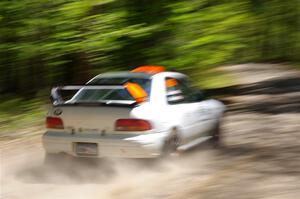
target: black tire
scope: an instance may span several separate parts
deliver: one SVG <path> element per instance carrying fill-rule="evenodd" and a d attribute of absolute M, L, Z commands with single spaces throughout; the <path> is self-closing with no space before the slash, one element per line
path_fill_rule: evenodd
<path fill-rule="evenodd" d="M 178 148 L 180 144 L 180 140 L 177 134 L 177 131 L 174 129 L 168 139 L 166 139 L 166 140 L 163 147 L 162 154 L 163 157 L 166 157 L 178 155 L 178 152 L 177 148 Z"/>
<path fill-rule="evenodd" d="M 218 121 L 215 125 L 212 131 L 212 132 L 211 136 L 212 134 L 211 142 L 214 147 L 219 147 L 221 144 L 221 138 L 220 133 L 221 135 L 220 126 L 220 122 Z"/>

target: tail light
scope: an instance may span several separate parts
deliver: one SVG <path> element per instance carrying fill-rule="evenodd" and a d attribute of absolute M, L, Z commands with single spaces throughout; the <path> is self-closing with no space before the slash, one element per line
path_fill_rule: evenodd
<path fill-rule="evenodd" d="M 152 127 L 149 121 L 145 120 L 137 119 L 118 119 L 115 123 L 115 130 L 118 131 L 142 131 L 151 130 L 152 128 Z"/>
<path fill-rule="evenodd" d="M 46 126 L 47 128 L 58 129 L 64 129 L 64 127 L 62 119 L 57 117 L 47 117 L 46 120 Z"/>

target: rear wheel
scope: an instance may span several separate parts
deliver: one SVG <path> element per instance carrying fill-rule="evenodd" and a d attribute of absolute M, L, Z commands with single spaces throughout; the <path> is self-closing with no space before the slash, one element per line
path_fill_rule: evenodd
<path fill-rule="evenodd" d="M 178 153 L 177 148 L 178 148 L 180 144 L 180 140 L 177 134 L 177 131 L 174 129 L 168 139 L 165 141 L 163 149 L 162 156 L 166 157 L 167 156 L 174 156 L 178 155 Z"/>
<path fill-rule="evenodd" d="M 221 143 L 220 136 L 220 122 L 218 121 L 215 125 L 213 129 L 212 128 L 212 132 L 211 137 L 212 135 L 211 141 L 213 146 L 215 147 L 219 147 Z"/>

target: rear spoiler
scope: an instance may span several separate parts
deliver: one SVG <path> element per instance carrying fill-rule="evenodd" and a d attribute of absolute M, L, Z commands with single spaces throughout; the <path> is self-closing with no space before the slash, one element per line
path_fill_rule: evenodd
<path fill-rule="evenodd" d="M 107 89 L 111 90 L 118 89 L 126 89 L 129 93 L 135 100 L 136 103 L 133 104 L 144 102 L 147 96 L 147 95 L 145 91 L 137 84 L 127 82 L 129 83 L 127 83 L 123 85 L 75 85 L 63 86 L 53 87 L 51 90 L 51 94 L 50 99 L 53 105 L 55 106 L 62 105 L 66 105 L 66 104 L 61 94 L 61 91 L 74 91 L 78 90 L 85 88 L 85 89 L 96 90 L 103 90 Z M 126 103 L 123 103 L 120 99 L 120 104 L 126 105 Z M 92 103 L 90 104 L 94 104 L 96 103 Z M 104 103 L 99 103 L 102 104 Z"/>

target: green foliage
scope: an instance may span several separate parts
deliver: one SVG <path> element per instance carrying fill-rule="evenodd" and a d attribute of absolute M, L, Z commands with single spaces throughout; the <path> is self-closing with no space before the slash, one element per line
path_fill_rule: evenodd
<path fill-rule="evenodd" d="M 42 100 L 34 99 L 24 101 L 24 99 L 20 98 L 18 98 L 14 96 L 14 97 L 5 98 L 1 98 L 2 103 L 0 105 L 0 134 L 7 131 L 11 131 L 17 129 L 25 129 L 29 127 L 43 124 L 45 115 L 46 115 L 46 107 L 44 107 Z"/>
<path fill-rule="evenodd" d="M 300 62 L 300 4 L 299 0 L 292 0 L 284 2 L 277 0 L 262 1 L 254 0 L 232 0 L 226 1 L 196 0 L 178 1 L 164 0 L 81 0 L 34 0 L 12 1 L 5 0 L 0 2 L 0 93 L 15 93 L 33 97 L 37 91 L 57 84 L 78 83 L 83 83 L 96 74 L 108 70 L 127 70 L 137 66 L 146 64 L 157 65 L 164 65 L 171 69 L 175 69 L 192 74 L 196 71 L 204 71 L 220 64 L 237 63 L 251 61 L 281 61 Z"/>

